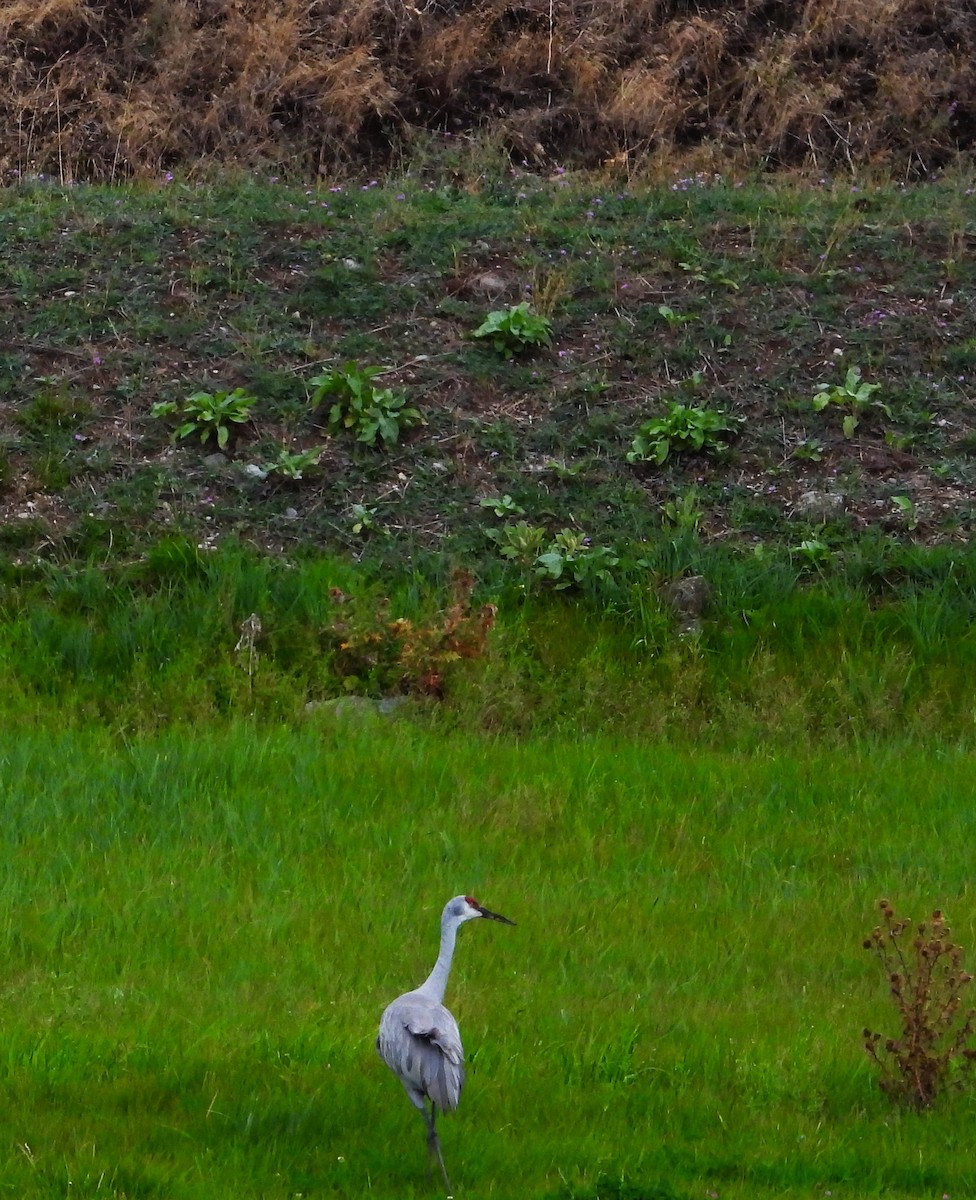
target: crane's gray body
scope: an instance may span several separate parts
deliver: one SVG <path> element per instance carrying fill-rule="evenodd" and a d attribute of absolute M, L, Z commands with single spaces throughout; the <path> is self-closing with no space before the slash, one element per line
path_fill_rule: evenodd
<path fill-rule="evenodd" d="M 443 1002 L 455 947 L 458 927 L 468 920 L 482 916 L 509 924 L 515 923 L 480 906 L 471 897 L 459 896 L 448 902 L 442 913 L 440 950 L 434 968 L 421 986 L 398 997 L 384 1010 L 376 1043 L 380 1057 L 399 1079 L 412 1103 L 422 1114 L 427 1129 L 429 1154 L 438 1160 L 449 1196 L 451 1190 L 436 1131 L 437 1110 L 448 1112 L 456 1109 L 465 1080 L 463 1050 L 457 1023 Z"/>
<path fill-rule="evenodd" d="M 456 1110 L 464 1082 L 463 1050 L 457 1023 L 446 1007 L 418 990 L 403 995 L 389 1005 L 382 1016 L 377 1044 L 381 1058 L 399 1078 L 413 1104 L 423 1112 L 425 1096 L 442 1112 Z"/>

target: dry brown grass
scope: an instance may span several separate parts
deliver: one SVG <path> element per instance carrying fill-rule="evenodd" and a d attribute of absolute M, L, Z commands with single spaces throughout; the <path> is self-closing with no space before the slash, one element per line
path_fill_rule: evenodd
<path fill-rule="evenodd" d="M 344 162 L 387 157 L 419 129 L 459 132 L 490 127 L 519 152 L 556 162 L 636 161 L 647 155 L 676 162 L 703 154 L 774 166 L 889 164 L 909 169 L 932 169 L 973 148 L 976 116 L 976 10 L 958 0 L 739 0 L 735 3 L 677 0 L 134 0 L 123 6 L 74 0 L 0 0 L 0 172 L 58 172 L 65 178 L 110 178 L 208 162 L 279 165 L 308 175 Z"/>

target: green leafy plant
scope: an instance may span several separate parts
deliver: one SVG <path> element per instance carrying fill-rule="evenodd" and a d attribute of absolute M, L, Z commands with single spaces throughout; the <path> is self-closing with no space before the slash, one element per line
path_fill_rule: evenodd
<path fill-rule="evenodd" d="M 656 308 L 658 313 L 670 327 L 677 327 L 683 324 L 697 320 L 693 315 L 685 314 L 680 314 L 667 304 L 663 303 Z"/>
<path fill-rule="evenodd" d="M 919 520 L 917 507 L 908 495 L 896 495 L 891 498 L 894 505 L 905 522 L 906 526 L 909 531 L 913 531 L 918 528 Z"/>
<path fill-rule="evenodd" d="M 796 445 L 792 452 L 792 457 L 802 461 L 819 462 L 823 459 L 825 447 L 820 440 L 813 438 L 808 438 Z"/>
<path fill-rule="evenodd" d="M 273 461 L 264 465 L 264 471 L 268 474 L 277 474 L 290 481 L 298 481 L 302 479 L 306 470 L 317 465 L 322 454 L 322 449 L 318 447 L 302 451 L 290 451 L 282 445 Z"/>
<path fill-rule="evenodd" d="M 418 409 L 408 406 L 405 394 L 388 387 L 377 387 L 373 381 L 386 370 L 381 367 L 361 367 L 355 362 L 348 363 L 312 378 L 310 400 L 315 409 L 329 403 L 325 426 L 333 433 L 352 431 L 360 442 L 372 446 L 381 441 L 386 447 L 396 444 L 403 430 L 423 423 Z"/>
<path fill-rule="evenodd" d="M 497 545 L 502 557 L 520 564 L 539 579 L 552 584 L 559 590 L 596 581 L 609 582 L 613 579 L 609 571 L 619 562 L 617 555 L 609 548 L 594 544 L 587 535 L 566 528 L 547 540 L 546 529 L 523 521 L 486 531 L 486 536 Z"/>
<path fill-rule="evenodd" d="M 230 435 L 231 425 L 247 423 L 257 399 L 240 387 L 230 391 L 219 391 L 215 393 L 200 391 L 194 393 L 181 402 L 166 401 L 154 404 L 150 414 L 157 419 L 175 415 L 183 419 L 174 433 L 174 441 L 199 433 L 202 444 L 214 437 L 220 450 L 226 448 Z"/>
<path fill-rule="evenodd" d="M 629 463 L 651 462 L 661 466 L 674 452 L 694 452 L 718 454 L 728 449 L 727 436 L 736 433 L 740 420 L 718 411 L 671 400 L 667 413 L 662 416 L 645 421 L 638 429 L 626 457 Z"/>
<path fill-rule="evenodd" d="M 524 301 L 506 310 L 491 311 L 481 325 L 471 333 L 472 338 L 485 339 L 495 351 L 507 358 L 525 349 L 550 345 L 552 338 L 552 324 L 548 318 L 532 311 L 530 302 Z"/>
<path fill-rule="evenodd" d="M 696 487 L 691 487 L 679 496 L 666 501 L 662 507 L 662 520 L 665 525 L 680 532 L 691 533 L 698 533 L 702 517 L 702 513 L 698 505 L 698 491 Z"/>
<path fill-rule="evenodd" d="M 570 463 L 557 459 L 550 459 L 545 464 L 545 470 L 560 480 L 570 480 L 578 478 L 585 469 L 585 464 L 580 462 Z"/>
<path fill-rule="evenodd" d="M 694 260 L 678 262 L 679 268 L 688 274 L 693 281 L 723 286 L 738 291 L 740 286 L 733 278 L 719 268 L 710 266 L 702 261 Z"/>
<path fill-rule="evenodd" d="M 541 578 L 554 583 L 557 590 L 598 581 L 605 583 L 612 582 L 611 568 L 617 565 L 619 558 L 610 548 L 593 544 L 587 535 L 563 528 L 552 540 L 546 549 L 537 556 L 535 564 L 535 573 Z"/>
<path fill-rule="evenodd" d="M 376 515 L 377 511 L 376 507 L 368 507 L 360 503 L 356 503 L 350 506 L 349 516 L 351 531 L 358 536 L 372 531 L 377 528 Z"/>
<path fill-rule="evenodd" d="M 525 520 L 514 524 L 508 524 L 499 529 L 486 530 L 486 536 L 498 546 L 501 556 L 511 561 L 520 563 L 524 566 L 533 565 L 545 544 L 546 530 L 542 527 L 529 525 Z"/>
<path fill-rule="evenodd" d="M 524 509 L 514 501 L 510 494 L 506 494 L 500 497 L 488 497 L 480 500 L 479 505 L 492 511 L 494 515 L 499 517 L 524 514 Z"/>
<path fill-rule="evenodd" d="M 976 1051 L 967 1045 L 973 1033 L 976 1010 L 962 1008 L 962 996 L 973 977 L 962 968 L 963 949 L 951 941 L 950 930 L 942 913 L 936 910 L 928 921 L 920 922 L 912 938 L 910 918 L 897 919 L 890 903 L 885 899 L 878 902 L 884 921 L 862 942 L 865 949 L 877 956 L 896 1008 L 901 1028 L 898 1037 L 887 1037 L 866 1028 L 863 1033 L 865 1050 L 881 1071 L 880 1086 L 894 1101 L 918 1109 L 928 1108 L 951 1082 L 962 1083 L 976 1058 Z"/>
<path fill-rule="evenodd" d="M 850 366 L 842 384 L 829 384 L 823 383 L 818 386 L 812 401 L 813 411 L 820 412 L 830 406 L 836 406 L 847 410 L 843 418 L 842 425 L 844 436 L 850 440 L 859 424 L 861 416 L 870 408 L 878 409 L 891 419 L 891 411 L 887 404 L 871 397 L 881 389 L 881 385 L 862 381 L 860 367 Z"/>
<path fill-rule="evenodd" d="M 831 553 L 829 546 L 823 541 L 816 538 L 808 538 L 791 548 L 792 553 L 802 560 L 811 565 L 820 565 L 829 560 Z"/>

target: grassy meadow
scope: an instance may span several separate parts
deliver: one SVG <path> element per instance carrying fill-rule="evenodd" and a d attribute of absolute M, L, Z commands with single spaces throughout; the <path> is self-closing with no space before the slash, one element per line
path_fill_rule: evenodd
<path fill-rule="evenodd" d="M 860 1044 L 863 1025 L 894 1033 L 884 981 L 862 944 L 882 895 L 916 918 L 941 905 L 963 945 L 973 945 L 971 755 L 890 745 L 864 753 L 727 753 L 602 737 L 508 741 L 431 733 L 411 723 L 347 723 L 327 733 L 251 725 L 124 738 L 93 730 L 24 729 L 5 739 L 2 760 L 3 1053 L 0 1057 L 2 1194 L 37 1197 L 408 1197 L 429 1195 L 421 1121 L 372 1048 L 384 1003 L 423 978 L 433 960 L 441 904 L 462 889 L 519 922 L 516 929 L 474 924 L 463 931 L 448 997 L 466 1041 L 471 1073 L 459 1112 L 443 1124 L 444 1153 L 459 1196 L 596 1198 L 966 1196 L 976 1185 L 971 1148 L 972 1098 L 948 1095 L 925 1115 L 897 1111 L 881 1093 Z"/>
<path fill-rule="evenodd" d="M 747 163 L 707 154 L 691 168 L 623 152 L 598 167 L 516 154 L 501 135 L 417 129 L 374 176 L 306 168 L 309 143 L 274 175 L 256 133 L 229 175 L 219 141 L 202 157 L 152 138 L 135 119 L 160 114 L 175 133 L 214 113 L 182 97 L 145 105 L 161 47 L 210 63 L 221 26 L 187 2 L 135 29 L 79 2 L 0 3 L 0 30 L 43 42 L 65 74 L 26 92 L 39 115 L 0 94 L 34 142 L 0 156 L 0 382 L 0 1197 L 220 1200 L 430 1196 L 422 1123 L 372 1048 L 381 1009 L 430 970 L 443 902 L 465 891 L 519 924 L 465 928 L 448 997 L 468 1046 L 469 1086 L 442 1139 L 458 1196 L 504 1200 L 763 1200 L 784 1197 L 963 1197 L 976 1193 L 972 1094 L 951 1088 L 924 1114 L 898 1108 L 880 1089 L 861 1031 L 898 1032 L 880 965 L 863 948 L 883 896 L 916 920 L 944 908 L 960 943 L 976 955 L 971 889 L 976 646 L 975 227 L 971 162 L 946 158 L 970 122 L 950 92 L 888 69 L 885 96 L 915 97 L 933 122 L 932 161 L 881 179 L 882 159 L 828 136 L 804 81 L 826 53 L 882 38 L 907 5 L 808 3 L 772 40 L 799 53 L 797 72 L 752 71 L 801 107 L 763 109 L 785 123 L 772 140 L 806 174 L 782 180 L 749 172 L 780 152 L 757 138 Z M 749 0 L 744 15 L 661 3 L 646 33 L 670 29 L 674 78 L 740 65 L 741 34 L 767 29 L 766 6 Z M 515 43 L 503 3 L 486 6 L 495 46 L 596 62 L 610 34 L 583 6 L 533 4 L 528 39 Z M 449 64 L 453 8 L 363 2 L 347 69 L 377 22 Z M 66 83 L 113 59 L 111 37 L 142 63 L 125 112 L 116 111 L 111 73 L 68 108 Z M 250 71 L 233 75 L 284 150 L 301 131 Z M 476 330 L 511 311 L 529 312 L 545 335 L 499 350 Z M 325 38 L 308 5 L 288 2 L 276 29 L 286 59 L 305 30 Z M 368 398 L 336 414 L 336 372 Z M 224 8 L 245 49 L 268 30 Z M 230 129 L 246 137 L 246 113 L 213 96 Z M 314 110 L 316 77 L 288 76 Z M 75 30 L 74 55 L 62 57 L 58 28 Z M 89 91 L 109 114 L 82 120 Z"/>

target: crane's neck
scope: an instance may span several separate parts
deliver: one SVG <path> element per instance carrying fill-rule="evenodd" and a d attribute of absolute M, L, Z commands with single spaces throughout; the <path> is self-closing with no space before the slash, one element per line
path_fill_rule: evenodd
<path fill-rule="evenodd" d="M 451 968 L 455 948 L 458 922 L 452 919 L 442 921 L 440 949 L 436 962 L 429 976 L 417 990 L 438 1004 L 442 1004 Z"/>

